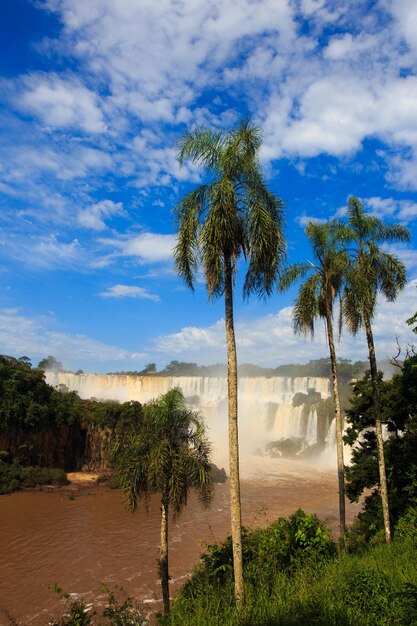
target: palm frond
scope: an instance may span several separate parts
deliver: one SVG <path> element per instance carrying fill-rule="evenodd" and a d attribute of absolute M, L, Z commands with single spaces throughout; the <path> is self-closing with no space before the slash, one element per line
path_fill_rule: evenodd
<path fill-rule="evenodd" d="M 395 257 L 382 251 L 379 244 L 387 242 L 409 240 L 409 231 L 401 225 L 387 225 L 377 218 L 366 213 L 361 202 L 356 197 L 349 198 L 347 231 L 350 248 L 349 253 L 349 268 L 346 273 L 348 290 L 344 295 L 343 311 L 349 328 L 355 333 L 362 326 L 365 315 L 369 320 L 373 318 L 376 306 L 378 292 L 382 292 L 388 301 L 395 301 L 399 291 L 406 285 L 406 270 L 404 264 Z"/>
<path fill-rule="evenodd" d="M 173 252 L 175 265 L 179 274 L 190 288 L 194 289 L 194 283 L 198 265 L 199 249 L 200 214 L 204 211 L 207 200 L 208 190 L 207 186 L 201 186 L 186 196 L 182 200 L 175 208 L 178 227 L 178 240 Z"/>
<path fill-rule="evenodd" d="M 287 266 L 280 271 L 278 286 L 278 291 L 283 292 L 288 290 L 293 284 L 299 280 L 304 278 L 312 269 L 311 265 L 307 263 L 298 263 Z"/>
<path fill-rule="evenodd" d="M 186 158 L 210 171 L 218 171 L 221 166 L 221 158 L 224 141 L 223 132 L 220 130 L 214 131 L 210 129 L 196 126 L 193 130 L 185 132 L 183 136 L 177 141 L 178 153 L 178 160 L 182 166 Z"/>
<path fill-rule="evenodd" d="M 203 266 L 209 298 L 221 296 L 224 291 L 224 263 L 230 261 L 234 279 L 239 257 L 243 256 L 249 259 L 247 275 L 244 285 L 244 297 L 255 291 L 260 297 L 270 295 L 281 265 L 285 257 L 285 244 L 282 232 L 283 218 L 282 201 L 268 191 L 264 183 L 258 156 L 262 138 L 261 130 L 247 118 L 227 133 L 199 128 L 186 132 L 179 142 L 179 159 L 181 164 L 187 158 L 204 168 L 213 178 L 211 184 L 185 197 L 176 208 L 177 215 L 178 241 L 174 254 L 177 271 L 189 287 L 193 287 L 199 263 Z"/>
<path fill-rule="evenodd" d="M 404 287 L 407 281 L 407 275 L 405 266 L 396 256 L 385 253 L 380 253 L 376 263 L 376 270 L 379 280 L 380 289 L 388 301 L 394 301 L 399 293 Z"/>
<path fill-rule="evenodd" d="M 247 240 L 249 263 L 244 288 L 244 296 L 248 297 L 251 293 L 256 293 L 261 297 L 270 296 L 278 277 L 280 268 L 286 256 L 286 246 L 283 236 L 283 202 L 273 194 L 268 191 L 261 181 L 258 181 L 258 185 L 251 188 L 247 187 L 245 201 L 246 208 L 244 224 Z"/>
<path fill-rule="evenodd" d="M 315 320 L 320 315 L 319 310 L 320 306 L 319 299 L 319 286 L 320 280 L 319 275 L 315 273 L 307 279 L 301 287 L 297 298 L 294 305 L 293 314 L 294 331 L 306 335 L 310 333 L 313 337 Z"/>

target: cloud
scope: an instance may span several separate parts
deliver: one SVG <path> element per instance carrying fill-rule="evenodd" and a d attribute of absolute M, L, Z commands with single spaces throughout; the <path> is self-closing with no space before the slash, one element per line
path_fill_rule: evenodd
<path fill-rule="evenodd" d="M 401 243 L 400 244 L 396 243 L 397 244 L 386 244 L 383 246 L 383 250 L 388 253 L 397 256 L 404 264 L 409 272 L 417 268 L 417 250 L 411 248 L 405 244 Z"/>
<path fill-rule="evenodd" d="M 0 237 L 0 244 L 8 257 L 25 264 L 34 269 L 79 269 L 85 266 L 87 259 L 87 255 L 77 238 L 67 242 L 60 240 L 53 234 L 49 235 L 34 237 L 30 237 L 18 235 L 11 236 L 11 235 Z"/>
<path fill-rule="evenodd" d="M 312 157 L 325 153 L 342 159 L 358 152 L 366 139 L 376 138 L 390 146 L 387 177 L 398 186 L 416 188 L 416 166 L 409 167 L 417 152 L 417 85 L 413 53 L 417 47 L 413 27 L 416 9 L 410 0 L 376 2 L 370 12 L 364 3 L 305 0 L 295 3 L 288 0 L 240 0 L 232 5 L 211 0 L 191 0 L 182 4 L 172 0 L 151 3 L 140 0 L 90 0 L 87 9 L 83 0 L 47 0 L 41 6 L 57 14 L 63 26 L 58 39 L 50 43 L 54 52 L 77 63 L 77 73 L 37 72 L 12 81 L 16 106 L 37 116 L 46 125 L 63 132 L 82 131 L 94 144 L 87 147 L 105 153 L 113 165 L 116 152 L 119 171 L 139 188 L 155 185 L 168 186 L 175 180 L 197 180 L 195 168 L 178 168 L 174 144 L 183 123 L 231 126 L 239 115 L 235 101 L 247 108 L 264 128 L 266 140 L 262 155 L 267 161 L 285 157 Z M 84 156 L 82 169 L 61 167 L 61 159 L 44 159 L 43 167 L 50 170 L 58 163 L 55 174 L 67 180 L 85 176 L 95 165 Z M 205 94 L 211 94 L 208 104 L 201 106 Z M 337 23 L 338 35 L 328 24 Z"/>
<path fill-rule="evenodd" d="M 417 203 L 409 200 L 400 200 L 392 198 L 383 198 L 375 196 L 373 197 L 365 198 L 361 198 L 369 213 L 381 219 L 388 216 L 404 222 L 412 221 L 417 218 Z"/>
<path fill-rule="evenodd" d="M 79 224 L 87 228 L 97 231 L 105 230 L 107 227 L 104 219 L 116 216 L 125 216 L 127 215 L 123 208 L 121 201 L 116 203 L 110 200 L 103 200 L 79 211 L 77 218 Z"/>
<path fill-rule="evenodd" d="M 292 318 L 292 307 L 285 307 L 274 314 L 251 320 L 237 319 L 235 324 L 238 356 L 239 363 L 248 362 L 263 366 L 273 367 L 285 363 L 304 363 L 309 360 L 329 356 L 323 324 L 317 321 L 315 336 L 313 341 L 293 333 Z M 194 361 L 205 364 L 226 360 L 225 332 L 223 319 L 207 327 L 186 327 L 175 333 L 153 339 L 154 349 L 168 359 L 173 357 L 187 361 Z M 381 359 L 389 357 L 396 351 L 396 336 L 399 337 L 400 344 L 415 343 L 415 336 L 405 322 L 416 309 L 416 292 L 417 280 L 412 280 L 394 303 L 388 303 L 381 300 L 376 313 L 373 325 L 377 356 Z M 355 360 L 367 360 L 367 344 L 363 333 L 359 333 L 355 338 L 344 332 L 340 344 L 336 350 L 338 356 Z"/>
<path fill-rule="evenodd" d="M 324 223 L 328 220 L 321 218 L 314 216 L 309 216 L 305 214 L 301 214 L 296 217 L 295 220 L 299 225 L 299 226 L 303 228 L 307 226 L 310 222 L 320 223 Z"/>
<path fill-rule="evenodd" d="M 22 111 L 31 113 L 40 118 L 45 125 L 51 127 L 80 129 L 88 133 L 101 133 L 105 131 L 106 127 L 101 110 L 99 108 L 99 99 L 96 94 L 81 84 L 78 78 L 65 79 L 53 74 L 35 74 L 25 77 L 15 100 L 16 106 Z"/>
<path fill-rule="evenodd" d="M 382 4 L 391 15 L 396 19 L 398 32 L 401 37 L 403 37 L 413 53 L 417 53 L 417 8 L 414 0 L 396 0 L 394 3 L 389 0 L 383 0 Z"/>
<path fill-rule="evenodd" d="M 113 254 L 116 256 L 137 257 L 141 263 L 152 263 L 168 261 L 172 259 L 173 249 L 176 244 L 176 236 L 169 234 L 160 234 L 146 232 L 130 237 L 115 239 L 100 239 L 101 243 L 106 246 L 110 246 L 119 251 Z"/>
<path fill-rule="evenodd" d="M 107 290 L 107 291 L 99 293 L 100 296 L 106 298 L 121 298 L 126 297 L 135 298 L 139 298 L 152 300 L 157 302 L 161 299 L 155 294 L 150 293 L 147 289 L 137 286 L 132 286 L 117 284 Z"/>
<path fill-rule="evenodd" d="M 0 309 L 0 343 L 5 354 L 18 356 L 26 355 L 34 359 L 39 359 L 51 354 L 63 362 L 66 367 L 78 367 L 86 362 L 90 367 L 107 366 L 107 362 L 114 362 L 130 360 L 142 360 L 147 358 L 148 354 L 134 352 L 104 343 L 93 338 L 80 334 L 71 334 L 57 330 L 50 330 L 59 324 L 53 315 L 30 317 L 26 316 L 17 308 Z"/>

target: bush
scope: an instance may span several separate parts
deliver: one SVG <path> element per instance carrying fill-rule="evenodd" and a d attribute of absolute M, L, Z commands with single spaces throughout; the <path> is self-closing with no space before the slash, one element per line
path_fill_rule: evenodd
<path fill-rule="evenodd" d="M 243 558 L 245 581 L 256 583 L 262 581 L 267 586 L 272 584 L 277 573 L 284 572 L 290 575 L 308 562 L 317 566 L 322 562 L 334 557 L 337 553 L 336 544 L 330 539 L 330 532 L 323 523 L 314 515 L 299 510 L 288 519 L 279 518 L 266 529 L 249 530 L 243 528 L 242 539 Z M 181 595 L 188 598 L 195 597 L 206 592 L 207 585 L 220 589 L 233 582 L 233 561 L 231 536 L 222 543 L 207 546 L 207 550 L 201 559 L 201 565 L 191 579 L 181 590 Z"/>
<path fill-rule="evenodd" d="M 55 468 L 47 468 L 35 466 L 31 467 L 22 466 L 16 458 L 11 463 L 3 453 L 0 458 L 0 494 L 10 493 L 21 489 L 30 488 L 46 484 L 63 485 L 68 483 L 66 474 L 63 469 Z"/>
<path fill-rule="evenodd" d="M 417 544 L 417 506 L 411 506 L 406 512 L 399 520 L 397 525 L 395 529 L 395 539 L 405 541 L 412 543 Z"/>
<path fill-rule="evenodd" d="M 127 596 L 123 589 L 111 590 L 103 585 L 100 590 L 107 594 L 107 600 L 105 608 L 96 609 L 90 610 L 82 600 L 74 599 L 57 584 L 53 584 L 49 587 L 60 595 L 61 599 L 65 601 L 66 609 L 64 615 L 58 620 L 51 620 L 48 626 L 144 626 L 148 623 L 139 607 L 131 598 Z"/>

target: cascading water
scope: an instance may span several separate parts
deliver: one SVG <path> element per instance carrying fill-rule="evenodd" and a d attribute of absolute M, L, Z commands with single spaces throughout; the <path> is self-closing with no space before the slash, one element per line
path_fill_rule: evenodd
<path fill-rule="evenodd" d="M 293 406 L 294 394 L 307 394 L 312 390 L 319 393 L 323 401 L 330 396 L 330 382 L 327 378 L 311 377 L 298 378 L 280 377 L 248 377 L 239 379 L 238 393 L 239 411 L 239 433 L 241 457 L 244 462 L 253 459 L 253 454 L 275 456 L 297 455 L 315 447 L 323 449 L 331 421 L 319 427 L 318 407 L 305 404 Z M 213 444 L 213 460 L 217 465 L 227 464 L 227 382 L 226 378 L 142 376 L 82 374 L 46 372 L 47 384 L 76 391 L 81 398 L 124 402 L 135 400 L 144 403 L 164 393 L 172 387 L 180 387 L 189 406 L 200 411 L 206 420 L 210 439 Z M 323 440 L 319 442 L 319 433 L 324 433 Z"/>

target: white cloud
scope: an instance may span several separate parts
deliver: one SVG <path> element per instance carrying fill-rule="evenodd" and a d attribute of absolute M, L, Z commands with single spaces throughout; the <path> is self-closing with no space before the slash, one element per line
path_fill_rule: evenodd
<path fill-rule="evenodd" d="M 293 333 L 291 307 L 285 307 L 275 314 L 245 321 L 237 319 L 235 324 L 238 356 L 239 363 L 249 362 L 263 366 L 273 367 L 285 363 L 304 363 L 309 360 L 328 356 L 328 350 L 322 321 L 317 323 L 315 336 L 313 341 Z M 226 358 L 225 332 L 223 319 L 208 327 L 187 327 L 170 335 L 157 337 L 153 341 L 156 351 L 165 355 L 165 359 L 175 358 L 202 363 L 224 362 Z M 380 301 L 373 324 L 377 355 L 380 360 L 395 354 L 396 334 L 404 347 L 407 343 L 415 343 L 415 336 L 405 322 L 416 309 L 416 292 L 417 280 L 412 280 L 394 303 Z M 364 335 L 360 332 L 356 338 L 344 333 L 337 349 L 338 356 L 355 360 L 367 360 L 367 347 Z"/>
<path fill-rule="evenodd" d="M 23 90 L 16 100 L 16 105 L 23 111 L 32 113 L 41 119 L 46 126 L 61 128 L 79 128 L 88 133 L 102 133 L 107 129 L 98 105 L 98 98 L 95 93 L 91 91 L 81 84 L 78 79 L 64 79 L 52 74 L 43 74 L 33 74 L 23 80 Z"/>
<path fill-rule="evenodd" d="M 61 241 L 54 235 L 49 235 L 36 237 L 18 236 L 7 235 L 0 238 L 0 244 L 6 253 L 8 257 L 25 264 L 36 269 L 55 269 L 82 268 L 87 263 L 87 256 L 81 245 L 77 239 L 67 242 Z"/>
<path fill-rule="evenodd" d="M 400 37 L 401 35 L 413 51 L 413 52 L 417 52 L 417 7 L 414 0 L 396 0 L 393 2 L 390 0 L 382 0 L 382 3 L 385 7 L 387 11 L 391 13 L 393 17 L 397 20 L 397 25 Z"/>
<path fill-rule="evenodd" d="M 150 293 L 147 289 L 137 286 L 132 286 L 117 284 L 105 291 L 98 294 L 102 297 L 107 298 L 121 298 L 126 297 L 135 298 L 139 298 L 152 300 L 157 302 L 161 299 L 155 294 Z"/>
<path fill-rule="evenodd" d="M 204 107 L 195 105 L 206 90 L 233 94 L 241 98 L 241 84 L 245 86 L 244 101 L 264 128 L 266 140 L 262 156 L 267 160 L 288 156 L 312 157 L 324 153 L 339 157 L 349 156 L 360 149 L 365 139 L 376 137 L 398 151 L 408 147 L 413 155 L 417 149 L 417 78 L 403 70 L 415 69 L 409 51 L 405 50 L 404 42 L 417 49 L 415 32 L 416 10 L 412 0 L 380 0 L 369 12 L 362 2 L 336 2 L 332 0 L 303 0 L 297 3 L 286 0 L 240 0 L 231 4 L 208 0 L 190 0 L 185 3 L 168 0 L 153 3 L 146 0 L 90 0 L 87 8 L 84 0 L 49 0 L 42 6 L 57 13 L 64 26 L 59 39 L 52 44 L 63 55 L 75 57 L 80 68 L 77 76 L 39 73 L 24 77 L 16 87 L 20 106 L 40 117 L 44 123 L 64 129 L 78 128 L 96 138 L 105 135 L 107 143 L 96 147 L 110 158 L 117 152 L 119 171 L 131 178 L 139 189 L 151 185 L 169 186 L 173 180 L 196 179 L 196 172 L 188 166 L 181 171 L 176 162 L 174 145 L 175 124 L 231 125 L 236 119 L 237 111 L 218 106 L 218 97 Z M 390 179 L 400 186 L 416 187 L 417 177 L 408 171 L 409 157 L 401 159 L 395 154 L 388 155 Z M 56 175 L 64 179 L 84 176 L 99 165 L 89 162 L 84 155 L 83 168 L 56 166 Z M 154 130 L 154 142 L 150 141 L 139 131 L 138 141 L 130 141 L 131 131 L 144 124 Z M 173 136 L 170 148 L 163 147 L 167 142 L 167 125 L 161 127 L 161 122 L 168 123 Z M 329 22 L 338 23 L 340 34 L 329 34 Z M 43 167 L 52 169 L 57 159 L 45 159 Z M 395 25 L 386 18 L 385 10 L 393 14 Z M 304 19 L 308 28 L 302 29 Z"/>
<path fill-rule="evenodd" d="M 60 139 L 55 143 L 45 144 L 41 136 L 35 136 L 35 141 L 33 145 L 25 142 L 30 139 L 26 136 L 24 145 L 10 147 L 5 145 L 1 149 L 1 168 L 4 181 L 9 185 L 13 185 L 19 190 L 19 194 L 25 194 L 26 184 L 31 184 L 35 181 L 44 181 L 48 176 L 52 176 L 53 182 L 47 181 L 52 194 L 57 192 L 56 185 L 58 181 L 64 185 L 75 180 L 104 173 L 110 170 L 113 164 L 112 157 L 101 149 L 77 144 L 67 144 L 64 139 Z"/>
<path fill-rule="evenodd" d="M 296 217 L 295 220 L 302 228 L 305 228 L 310 222 L 321 223 L 325 223 L 327 220 L 323 218 L 319 218 L 315 216 L 309 216 L 305 214 L 301 214 Z"/>
<path fill-rule="evenodd" d="M 406 222 L 413 220 L 417 218 L 417 203 L 407 200 L 399 200 L 392 198 L 383 198 L 375 196 L 374 197 L 364 198 L 361 199 L 369 212 L 379 218 L 390 217 Z"/>
<path fill-rule="evenodd" d="M 137 257 L 141 263 L 152 263 L 172 260 L 173 249 L 176 244 L 176 236 L 169 234 L 168 235 L 145 232 L 138 235 L 127 238 L 113 239 L 101 239 L 103 245 L 110 246 L 119 251 L 113 254 L 116 256 Z"/>
<path fill-rule="evenodd" d="M 116 203 L 110 200 L 103 200 L 79 211 L 77 218 L 78 222 L 83 226 L 92 230 L 101 231 L 107 228 L 106 224 L 104 220 L 115 216 L 126 216 L 126 213 L 121 202 Z"/>
<path fill-rule="evenodd" d="M 46 316 L 28 317 L 21 313 L 18 308 L 0 309 L 0 343 L 3 353 L 18 357 L 25 355 L 37 360 L 51 354 L 63 362 L 64 366 L 80 368 L 80 364 L 88 363 L 90 367 L 105 366 L 109 362 L 132 360 L 142 360 L 147 358 L 146 353 L 135 353 L 128 350 L 109 345 L 90 337 L 80 334 L 71 334 L 57 330 L 50 329 L 57 325 L 57 320 L 52 315 Z"/>

